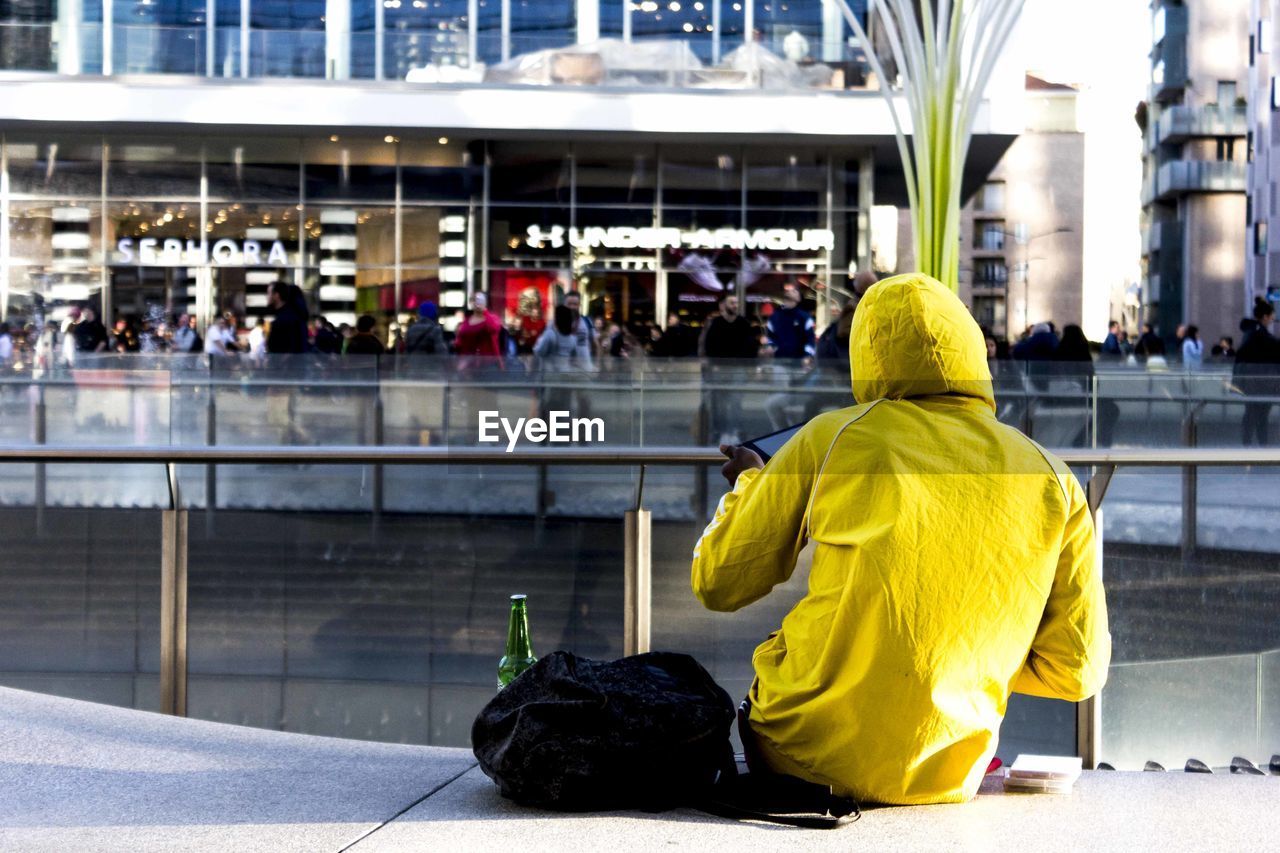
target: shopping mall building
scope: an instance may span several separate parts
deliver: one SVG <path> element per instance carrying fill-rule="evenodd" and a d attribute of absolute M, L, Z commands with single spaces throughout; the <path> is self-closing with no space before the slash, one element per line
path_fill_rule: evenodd
<path fill-rule="evenodd" d="M 831 0 L 674 0 L 612 3 L 582 0 L 14 0 L 0 4 L 0 309 L 9 321 L 57 315 L 76 303 L 94 303 L 107 318 L 194 311 L 203 321 L 228 310 L 250 323 L 266 314 L 266 288 L 276 280 L 301 285 L 316 309 L 338 322 L 369 311 L 385 322 L 433 299 L 448 317 L 476 290 L 487 290 L 509 319 L 543 314 L 560 289 L 578 286 L 595 312 L 629 323 L 664 322 L 670 311 L 701 318 L 725 288 L 763 304 L 794 278 L 820 294 L 847 291 L 850 274 L 873 263 L 872 204 L 905 204 L 891 117 L 862 49 Z M 979 116 L 965 179 L 973 193 L 1021 129 L 1022 73 L 998 73 Z"/>

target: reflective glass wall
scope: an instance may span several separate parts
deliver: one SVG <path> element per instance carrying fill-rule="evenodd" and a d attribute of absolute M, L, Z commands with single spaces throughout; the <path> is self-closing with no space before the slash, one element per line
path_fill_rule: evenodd
<path fill-rule="evenodd" d="M 314 309 L 337 324 L 372 313 L 386 330 L 427 300 L 437 302 L 447 328 L 456 321 L 469 293 L 482 288 L 512 329 L 534 340 L 544 327 L 551 306 L 566 289 L 582 291 L 590 315 L 625 326 L 664 325 L 672 313 L 698 322 L 713 310 L 720 294 L 737 293 L 751 314 L 766 313 L 786 282 L 796 281 L 821 314 L 829 298 L 845 292 L 857 242 L 859 169 L 870 155 L 857 151 L 600 143 L 483 142 L 448 139 L 352 138 L 89 137 L 12 133 L 0 138 L 0 223 L 0 315 L 12 322 L 58 320 L 74 305 L 89 304 L 111 323 L 194 315 L 201 326 L 228 312 L 249 327 L 267 315 L 267 289 L 276 281 L 300 285 Z"/>
<path fill-rule="evenodd" d="M 14 0 L 0 5 L 0 69 L 60 72 L 66 74 L 177 74 L 216 77 L 282 77 L 484 82 L 486 68 L 530 54 L 613 39 L 639 48 L 603 47 L 585 59 L 571 56 L 550 63 L 548 82 L 580 82 L 608 73 L 643 83 L 669 69 L 671 56 L 683 58 L 680 67 L 719 67 L 718 83 L 774 86 L 782 77 L 819 78 L 825 87 L 859 86 L 864 76 L 858 47 L 837 6 L 829 0 L 619 0 L 245 0 Z M 853 0 L 853 10 L 866 18 L 866 0 Z M 658 44 L 659 63 L 649 62 L 656 54 L 640 46 Z M 750 79 L 733 77 L 748 70 Z"/>

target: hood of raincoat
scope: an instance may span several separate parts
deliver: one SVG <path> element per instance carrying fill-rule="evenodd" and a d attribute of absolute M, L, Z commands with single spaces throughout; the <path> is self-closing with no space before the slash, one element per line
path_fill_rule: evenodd
<path fill-rule="evenodd" d="M 938 281 L 926 275 L 915 273 L 891 277 L 869 288 L 857 307 L 850 337 L 851 382 L 856 402 L 863 404 L 879 399 L 896 400 L 938 395 L 957 395 L 982 400 L 995 412 L 995 403 L 983 332 L 959 298 Z"/>

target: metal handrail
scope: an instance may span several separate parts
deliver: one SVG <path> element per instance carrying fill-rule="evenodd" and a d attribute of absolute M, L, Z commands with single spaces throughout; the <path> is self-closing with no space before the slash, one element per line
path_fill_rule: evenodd
<path fill-rule="evenodd" d="M 0 462 L 239 464 L 437 465 L 441 464 L 638 466 L 645 465 L 721 465 L 726 458 L 713 447 L 554 447 L 522 448 L 508 452 L 503 447 L 381 446 L 155 446 L 151 447 L 25 444 L 0 446 Z M 1070 467 L 1144 467 L 1280 465 L 1280 448 L 1196 448 L 1145 449 L 1057 448 L 1050 451 Z"/>
<path fill-rule="evenodd" d="M 31 377 L 0 377 L 0 387 L 37 387 L 104 390 L 133 389 L 289 390 L 310 389 L 369 392 L 382 389 L 409 388 L 467 390 L 530 390 L 556 388 L 588 389 L 600 392 L 631 392 L 637 389 L 634 380 L 600 373 L 535 374 L 539 381 L 531 386 L 528 373 L 519 378 L 471 380 L 461 385 L 446 377 L 383 376 L 371 383 L 369 378 L 352 379 L 328 376 L 282 378 L 268 375 L 190 376 L 171 375 L 167 382 L 157 382 L 140 373 L 99 384 L 65 376 Z M 654 392 L 689 392 L 784 393 L 799 397 L 849 393 L 848 385 L 835 380 L 822 384 L 792 384 L 792 380 L 805 378 L 808 374 L 799 373 L 766 377 L 769 381 L 752 382 L 704 381 L 657 381 L 641 387 Z M 1186 404 L 1200 402 L 1225 405 L 1260 403 L 1280 404 L 1280 395 L 1244 395 L 1231 385 L 1230 374 L 1203 372 L 1196 374 L 1158 374 L 1221 383 L 1220 394 L 1128 392 L 1098 394 L 1096 398 L 1118 402 L 1177 403 Z M 997 387 L 995 396 L 1002 400 L 1079 400 L 1086 405 L 1096 397 L 1092 393 L 1059 389 L 1046 390 Z M 1084 375 L 1045 377 L 1049 379 L 1084 379 Z M 562 381 L 545 381 L 551 375 Z M 1108 379 L 1122 374 L 1107 374 Z M 1158 375 L 1145 374 L 1146 379 Z"/>

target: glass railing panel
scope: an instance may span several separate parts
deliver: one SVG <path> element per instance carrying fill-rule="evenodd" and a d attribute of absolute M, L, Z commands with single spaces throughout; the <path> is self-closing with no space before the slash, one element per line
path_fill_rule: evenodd
<path fill-rule="evenodd" d="M 47 445 L 165 446 L 171 443 L 171 386 L 174 370 L 182 370 L 183 361 L 156 357 L 124 359 L 107 355 L 93 356 L 79 354 L 74 366 L 59 368 L 36 379 L 27 393 L 33 396 L 33 438 Z M 102 469 L 67 463 L 49 463 L 36 472 L 38 489 L 42 482 L 46 502 L 53 506 L 161 507 L 168 503 L 163 480 L 152 466 L 120 464 Z"/>
<path fill-rule="evenodd" d="M 1101 703 L 1103 725 L 1101 758 L 1122 769 L 1138 769 L 1149 759 L 1179 770 L 1190 757 L 1223 768 L 1237 755 L 1264 762 L 1280 749 L 1280 713 L 1276 708 L 1275 655 L 1280 646 L 1280 577 L 1275 572 L 1275 509 L 1270 506 L 1280 469 L 1259 466 L 1197 471 L 1195 542 L 1185 543 L 1181 505 L 1168 505 L 1186 489 L 1182 471 L 1154 470 L 1126 496 L 1123 484 L 1114 483 L 1103 506 L 1107 535 L 1105 572 L 1114 649 L 1112 670 Z M 1141 495 L 1141 512 L 1134 506 Z"/>
<path fill-rule="evenodd" d="M 158 710 L 160 514 L 153 511 L 122 509 L 47 508 L 40 510 L 27 507 L 0 509 L 6 558 L 0 581 L 0 685 L 152 711 Z M 105 501 L 112 486 L 108 479 L 99 480 L 100 496 Z"/>
<path fill-rule="evenodd" d="M 705 609 L 692 594 L 690 577 L 693 547 L 702 531 L 701 525 L 687 522 L 655 522 L 653 530 L 653 649 L 680 651 L 692 655 L 710 672 L 736 703 L 745 698 L 753 678 L 752 655 L 755 648 L 780 626 L 782 618 L 806 593 L 812 548 L 804 550 L 792 578 L 774 589 L 768 596 L 736 613 L 718 613 Z M 721 488 L 716 494 L 717 501 L 723 490 L 724 480 L 720 479 Z M 734 730 L 735 748 L 741 750 Z"/>
<path fill-rule="evenodd" d="M 494 695 L 498 659 L 504 650 L 509 594 L 528 594 L 533 648 L 540 655 L 562 647 L 593 658 L 613 658 L 622 654 L 622 518 L 541 520 L 528 515 L 495 519 L 461 510 L 406 514 L 239 512 L 218 511 L 207 526 L 193 513 L 190 579 L 190 716 L 315 734 L 465 747 L 474 715 Z"/>

